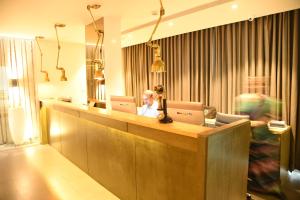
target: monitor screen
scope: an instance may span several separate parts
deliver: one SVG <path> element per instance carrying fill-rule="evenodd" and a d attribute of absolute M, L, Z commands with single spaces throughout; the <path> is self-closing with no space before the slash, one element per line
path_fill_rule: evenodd
<path fill-rule="evenodd" d="M 204 114 L 204 108 L 202 103 L 198 102 L 186 102 L 172 101 L 168 101 L 168 109 L 167 107 L 168 115 L 175 121 L 176 121 L 194 124 L 199 125 L 203 125 L 205 121 Z"/>
<path fill-rule="evenodd" d="M 111 96 L 111 102 L 112 110 L 124 112 L 130 113 L 137 114 L 137 109 L 135 101 L 135 97 L 129 96 Z"/>

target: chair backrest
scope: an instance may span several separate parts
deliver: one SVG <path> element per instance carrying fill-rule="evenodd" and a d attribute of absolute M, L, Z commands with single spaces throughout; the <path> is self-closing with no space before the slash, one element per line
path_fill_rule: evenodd
<path fill-rule="evenodd" d="M 114 110 L 124 112 L 130 113 L 137 114 L 137 109 L 135 99 L 135 97 L 129 96 L 111 96 L 111 104 L 112 110 Z"/>
<path fill-rule="evenodd" d="M 178 121 L 188 123 L 200 125 L 203 125 L 205 120 L 204 115 L 204 107 L 202 103 L 198 102 L 186 102 L 172 101 L 168 101 L 168 109 L 167 107 L 168 114 L 174 121 Z"/>
<path fill-rule="evenodd" d="M 241 119 L 249 119 L 249 115 L 236 115 L 223 113 L 217 112 L 216 118 L 216 122 L 215 124 L 216 126 L 220 126 L 231 123 L 237 121 Z"/>

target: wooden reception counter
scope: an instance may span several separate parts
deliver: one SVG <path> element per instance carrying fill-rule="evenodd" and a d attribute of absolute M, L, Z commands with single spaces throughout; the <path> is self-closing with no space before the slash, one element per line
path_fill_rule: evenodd
<path fill-rule="evenodd" d="M 41 116 L 44 120 L 47 134 L 43 135 L 44 140 L 48 140 L 49 144 L 122 200 L 218 200 L 223 199 L 238 200 L 245 199 L 247 187 L 247 178 L 250 132 L 250 121 L 243 120 L 218 128 L 212 128 L 176 122 L 169 124 L 160 124 L 157 119 L 148 118 L 131 114 L 77 105 L 52 100 L 42 102 Z"/>

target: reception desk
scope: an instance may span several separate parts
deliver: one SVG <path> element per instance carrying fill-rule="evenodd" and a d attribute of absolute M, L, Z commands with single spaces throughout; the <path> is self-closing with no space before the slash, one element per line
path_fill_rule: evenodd
<path fill-rule="evenodd" d="M 110 191 L 123 200 L 226 200 L 238 200 L 245 199 L 247 188 L 247 178 L 250 132 L 250 121 L 243 120 L 217 128 L 213 128 L 176 122 L 169 124 L 160 124 L 157 119 L 148 118 L 131 114 L 97 108 L 92 108 L 52 100 L 54 101 L 42 101 L 41 118 L 44 123 L 44 130 L 43 139 L 54 148 Z"/>

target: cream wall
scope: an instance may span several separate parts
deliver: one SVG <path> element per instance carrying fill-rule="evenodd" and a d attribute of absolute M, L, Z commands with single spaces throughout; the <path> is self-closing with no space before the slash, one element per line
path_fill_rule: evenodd
<path fill-rule="evenodd" d="M 121 41 L 121 16 L 104 16 L 104 31 L 105 35 L 104 39 L 105 73 L 106 100 L 106 104 L 107 108 L 111 108 L 110 100 L 110 96 L 113 95 L 121 96 L 125 95 L 125 81 L 124 68 L 122 60 Z"/>
<path fill-rule="evenodd" d="M 87 98 L 86 81 L 86 60 L 85 45 L 77 43 L 71 43 L 61 42 L 61 48 L 59 66 L 64 67 L 68 81 L 60 81 L 61 72 L 54 67 L 56 67 L 57 51 L 57 42 L 48 40 L 40 40 L 40 44 L 43 54 L 43 69 L 49 72 L 50 82 L 43 82 L 43 75 L 40 71 L 40 57 L 39 52 L 37 48 L 35 50 L 35 60 L 37 83 L 38 98 L 50 98 L 67 97 L 71 97 L 74 103 L 86 103 Z"/>

